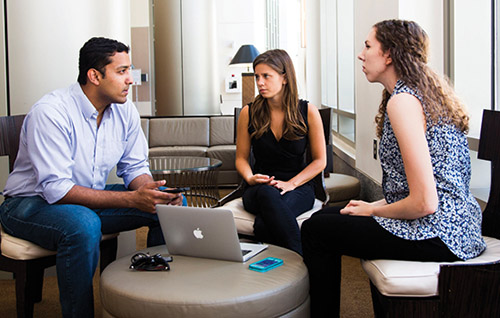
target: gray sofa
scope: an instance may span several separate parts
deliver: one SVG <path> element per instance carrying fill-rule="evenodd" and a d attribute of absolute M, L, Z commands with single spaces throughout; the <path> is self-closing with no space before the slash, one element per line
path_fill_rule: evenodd
<path fill-rule="evenodd" d="M 235 167 L 235 156 L 236 148 L 234 138 L 234 116 L 198 116 L 196 117 L 142 117 L 141 120 L 142 127 L 148 141 L 149 147 L 149 156 L 190 156 L 215 158 L 222 161 L 222 165 L 219 170 L 219 185 L 224 186 L 235 185 L 241 182 Z"/>

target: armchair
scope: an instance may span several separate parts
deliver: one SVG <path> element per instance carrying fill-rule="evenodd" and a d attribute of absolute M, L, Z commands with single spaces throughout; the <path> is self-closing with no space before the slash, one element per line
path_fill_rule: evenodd
<path fill-rule="evenodd" d="M 15 237 L 4 232 L 0 225 L 0 270 L 13 273 L 16 283 L 16 303 L 18 317 L 33 317 L 34 303 L 41 301 L 42 297 L 43 276 L 45 269 L 56 264 L 56 256 L 57 252 L 48 250 L 28 241 Z M 19 136 L 25 115 L 0 117 L 0 156 L 8 156 L 9 160 L 9 171 L 12 171 L 18 151 L 19 143 Z M 102 272 L 107 265 L 116 259 L 118 233 L 114 234 L 103 235 L 100 246 L 101 257 L 100 260 L 100 271 Z"/>

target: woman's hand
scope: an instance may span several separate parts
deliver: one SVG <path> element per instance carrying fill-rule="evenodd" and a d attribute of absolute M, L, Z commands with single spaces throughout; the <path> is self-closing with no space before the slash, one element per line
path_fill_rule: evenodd
<path fill-rule="evenodd" d="M 275 181 L 274 187 L 282 191 L 279 193 L 282 195 L 295 189 L 296 187 L 293 183 L 288 181 L 288 182 L 276 180 Z"/>
<path fill-rule="evenodd" d="M 271 177 L 267 175 L 259 174 L 253 174 L 248 180 L 247 178 L 247 182 L 249 185 L 266 184 L 271 185 L 275 185 L 276 181 L 274 180 L 274 176 Z"/>
<path fill-rule="evenodd" d="M 358 216 L 373 216 L 373 208 L 375 206 L 370 203 L 364 201 L 358 200 L 352 200 L 339 212 L 342 214 Z"/>

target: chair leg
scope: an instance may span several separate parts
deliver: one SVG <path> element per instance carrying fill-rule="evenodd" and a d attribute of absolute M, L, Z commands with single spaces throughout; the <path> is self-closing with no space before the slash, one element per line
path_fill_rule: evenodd
<path fill-rule="evenodd" d="M 117 237 L 107 240 L 101 241 L 100 246 L 100 273 L 102 273 L 107 266 L 108 265 L 115 260 L 116 260 L 117 252 Z"/>
<path fill-rule="evenodd" d="M 16 294 L 16 298 L 17 318 L 32 318 L 34 309 L 34 301 L 31 293 L 30 292 L 30 288 L 28 280 L 27 271 L 27 263 L 20 263 L 19 266 L 20 266 L 19 271 L 15 272 Z"/>
<path fill-rule="evenodd" d="M 44 276 L 44 269 L 36 266 L 32 266 L 27 272 L 27 284 L 26 282 L 27 289 L 27 293 L 29 293 L 29 298 L 33 300 L 33 303 L 39 303 L 42 299 L 43 282 Z"/>
<path fill-rule="evenodd" d="M 370 286 L 372 299 L 374 315 L 377 318 L 381 318 L 386 316 L 385 311 L 383 309 L 380 295 L 377 289 L 370 280 Z"/>

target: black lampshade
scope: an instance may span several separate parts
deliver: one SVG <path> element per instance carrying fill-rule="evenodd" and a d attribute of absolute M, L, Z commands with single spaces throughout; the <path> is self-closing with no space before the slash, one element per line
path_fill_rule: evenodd
<path fill-rule="evenodd" d="M 248 64 L 253 63 L 254 59 L 260 54 L 258 50 L 252 45 L 244 45 L 239 48 L 239 49 L 236 54 L 233 58 L 230 63 L 230 65 L 237 64 Z"/>

